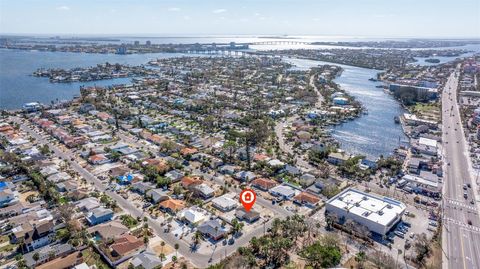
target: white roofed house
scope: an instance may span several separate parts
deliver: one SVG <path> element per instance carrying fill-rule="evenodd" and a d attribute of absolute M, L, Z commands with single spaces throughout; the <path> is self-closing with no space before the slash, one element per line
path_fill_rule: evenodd
<path fill-rule="evenodd" d="M 326 203 L 326 215 L 336 215 L 341 222 L 350 219 L 360 225 L 364 226 L 374 233 L 381 235 L 387 234 L 401 219 L 407 207 L 402 202 L 386 197 L 363 192 L 352 188 L 348 188 L 330 199 Z"/>
<path fill-rule="evenodd" d="M 184 209 L 178 214 L 180 218 L 182 218 L 189 223 L 193 225 L 195 225 L 208 219 L 208 217 L 205 211 L 195 206 L 192 206 L 192 207 Z"/>
<path fill-rule="evenodd" d="M 213 189 L 211 187 L 204 183 L 200 183 L 202 184 L 195 185 L 192 187 L 192 191 L 197 195 L 205 199 L 207 199 L 213 197 L 215 193 Z"/>
<path fill-rule="evenodd" d="M 216 208 L 220 210 L 226 212 L 235 209 L 238 205 L 238 203 L 234 200 L 231 198 L 230 198 L 228 194 L 226 194 L 219 197 L 212 199 L 212 205 Z"/>

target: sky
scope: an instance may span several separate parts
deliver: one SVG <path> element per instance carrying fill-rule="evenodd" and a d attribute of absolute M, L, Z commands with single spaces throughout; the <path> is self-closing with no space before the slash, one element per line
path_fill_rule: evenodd
<path fill-rule="evenodd" d="M 409 37 L 480 38 L 480 0 L 234 0 L 104 0 L 0 0 L 0 34 L 59 34 L 82 35 L 120 35 L 124 34 L 143 35 L 149 34 L 158 35 L 314 35 L 368 37 Z"/>

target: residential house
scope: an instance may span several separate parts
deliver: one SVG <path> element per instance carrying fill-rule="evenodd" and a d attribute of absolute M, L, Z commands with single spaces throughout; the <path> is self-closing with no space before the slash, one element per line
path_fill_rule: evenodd
<path fill-rule="evenodd" d="M 35 267 L 35 269 L 47 269 L 74 268 L 79 264 L 83 262 L 83 257 L 81 252 L 80 251 L 76 251 L 74 252 L 69 254 L 65 254 L 47 262 Z M 87 265 L 87 269 L 91 269 L 88 267 Z"/>
<path fill-rule="evenodd" d="M 249 182 L 257 178 L 257 175 L 254 173 L 250 171 L 240 171 L 236 173 L 234 177 L 238 180 L 244 182 Z"/>
<path fill-rule="evenodd" d="M 245 210 L 245 208 L 241 207 L 236 210 L 235 215 L 239 220 L 241 220 L 245 221 L 249 223 L 252 223 L 260 219 L 260 213 L 252 209 L 249 211 Z"/>
<path fill-rule="evenodd" d="M 305 205 L 305 206 L 313 208 L 314 207 L 319 203 L 321 199 L 315 195 L 311 193 L 307 192 L 301 192 L 300 194 L 296 195 L 293 199 L 294 202 L 300 205 Z"/>
<path fill-rule="evenodd" d="M 99 165 L 104 164 L 110 162 L 110 158 L 109 160 L 104 154 L 95 154 L 97 155 L 93 155 L 88 158 L 88 162 L 94 165 Z"/>
<path fill-rule="evenodd" d="M 208 219 L 208 216 L 207 216 L 205 211 L 195 206 L 192 207 L 187 209 L 182 210 L 179 214 L 179 217 L 185 220 L 189 223 L 193 225 L 195 225 Z"/>
<path fill-rule="evenodd" d="M 169 199 L 161 202 L 160 201 L 159 208 L 162 210 L 171 214 L 175 214 L 181 210 L 185 208 L 185 203 L 183 200 Z"/>
<path fill-rule="evenodd" d="M 100 207 L 100 203 L 97 198 L 93 197 L 89 197 L 80 200 L 75 203 L 75 206 L 80 210 L 84 212 L 89 212 L 99 207 Z"/>
<path fill-rule="evenodd" d="M 238 166 L 228 165 L 224 165 L 219 168 L 219 172 L 223 174 L 233 175 L 234 174 L 238 171 L 239 167 Z"/>
<path fill-rule="evenodd" d="M 210 220 L 201 224 L 197 229 L 200 232 L 205 236 L 206 236 L 215 241 L 219 240 L 227 235 L 229 230 L 225 227 L 222 227 L 222 226 L 218 220 Z"/>
<path fill-rule="evenodd" d="M 119 221 L 115 220 L 96 225 L 87 229 L 88 233 L 93 235 L 97 238 L 104 239 L 104 240 L 111 239 L 115 239 L 120 237 L 128 233 L 129 231 L 130 230 Z"/>
<path fill-rule="evenodd" d="M 138 193 L 142 195 L 145 195 L 147 192 L 148 191 L 155 188 L 156 187 L 152 184 L 153 183 L 140 181 L 141 182 L 136 182 L 132 184 L 130 190 Z"/>
<path fill-rule="evenodd" d="M 277 186 L 270 189 L 269 192 L 271 195 L 282 198 L 284 200 L 289 200 L 295 196 L 296 194 L 296 190 L 290 186 L 283 184 L 278 186 Z"/>
<path fill-rule="evenodd" d="M 137 255 L 132 259 L 130 263 L 136 268 L 140 267 L 140 266 L 145 269 L 150 269 L 161 268 L 162 266 L 162 261 L 155 252 L 149 251 L 151 250 L 147 250 Z"/>
<path fill-rule="evenodd" d="M 48 220 L 31 221 L 23 223 L 16 227 L 12 228 L 12 234 L 11 239 L 12 243 L 16 243 L 23 242 L 25 251 L 32 251 L 36 249 L 47 245 L 55 239 L 55 233 L 53 220 L 47 219 Z"/>
<path fill-rule="evenodd" d="M 169 192 L 162 189 L 158 188 L 154 189 L 151 189 L 146 192 L 146 197 L 150 198 L 153 203 L 158 203 L 170 199 L 167 193 Z"/>
<path fill-rule="evenodd" d="M 274 187 L 278 185 L 278 184 L 276 181 L 265 178 L 257 178 L 251 182 L 251 185 L 254 187 L 264 191 L 267 191 Z"/>
<path fill-rule="evenodd" d="M 229 197 L 230 195 L 228 194 L 226 194 L 219 197 L 212 199 L 212 205 L 216 208 L 222 211 L 226 212 L 232 210 L 236 208 L 238 204 L 237 201 L 234 200 Z"/>
<path fill-rule="evenodd" d="M 214 196 L 215 192 L 210 186 L 205 183 L 200 183 L 202 184 L 197 184 L 190 188 L 189 189 L 194 192 L 194 194 L 204 199 L 206 199 L 210 198 Z"/>
<path fill-rule="evenodd" d="M 163 176 L 169 179 L 173 183 L 179 182 L 182 178 L 184 175 L 181 171 L 177 170 L 173 170 L 168 172 Z"/>
<path fill-rule="evenodd" d="M 86 218 L 88 222 L 91 226 L 99 224 L 105 222 L 110 221 L 113 217 L 114 214 L 112 210 L 101 207 L 99 207 L 94 209 L 90 212 L 88 212 Z"/>
<path fill-rule="evenodd" d="M 60 257 L 73 253 L 74 249 L 70 244 L 66 243 L 64 244 L 60 244 L 44 246 L 44 247 L 26 254 L 23 257 L 26 263 L 29 268 L 33 268 L 52 259 L 52 257 Z M 38 259 L 36 260 L 33 258 L 36 252 L 38 255 Z"/>
<path fill-rule="evenodd" d="M 328 155 L 327 161 L 332 164 L 337 165 L 343 164 L 346 161 L 350 159 L 350 156 L 347 154 L 343 152 L 333 152 Z"/>
<path fill-rule="evenodd" d="M 13 190 L 9 188 L 3 188 L 5 189 L 0 190 L 0 207 L 5 207 L 9 205 L 12 205 L 19 201 L 18 196 L 18 192 Z"/>
<path fill-rule="evenodd" d="M 114 239 L 114 242 L 110 245 L 111 253 L 113 257 L 120 257 L 123 261 L 127 257 L 133 256 L 145 249 L 145 245 L 142 239 L 141 239 L 129 234 L 126 234 L 118 238 Z"/>

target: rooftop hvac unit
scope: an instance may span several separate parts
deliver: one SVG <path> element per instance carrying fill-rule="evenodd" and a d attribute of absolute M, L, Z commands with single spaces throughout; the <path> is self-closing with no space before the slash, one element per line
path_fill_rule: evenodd
<path fill-rule="evenodd" d="M 381 217 L 384 213 L 384 212 L 380 210 L 379 212 L 378 210 L 378 213 Z"/>

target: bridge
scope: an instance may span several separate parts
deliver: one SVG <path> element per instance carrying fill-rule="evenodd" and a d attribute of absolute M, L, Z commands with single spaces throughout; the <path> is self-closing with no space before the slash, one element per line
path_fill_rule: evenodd
<path fill-rule="evenodd" d="M 274 40 L 270 41 L 265 41 L 255 42 L 247 43 L 250 45 L 309 45 L 312 43 L 310 42 L 301 41 L 283 40 Z"/>

